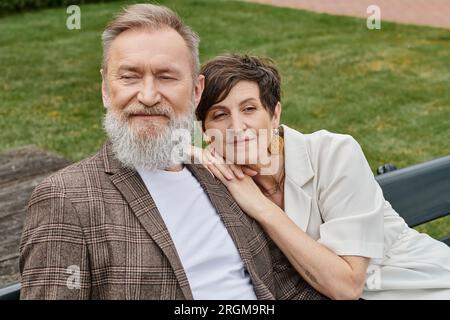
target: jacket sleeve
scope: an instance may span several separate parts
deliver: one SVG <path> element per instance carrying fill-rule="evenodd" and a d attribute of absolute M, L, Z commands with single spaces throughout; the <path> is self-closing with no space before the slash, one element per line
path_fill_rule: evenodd
<path fill-rule="evenodd" d="M 47 179 L 35 189 L 29 202 L 20 245 L 20 258 L 19 262 L 21 277 L 21 299 L 90 299 L 90 281 L 89 258 L 86 243 L 77 213 L 70 200 L 64 193 L 63 187 L 59 186 Z"/>
<path fill-rule="evenodd" d="M 320 154 L 317 160 L 320 175 L 318 181 L 318 202 L 323 222 L 320 228 L 320 237 L 318 241 L 332 250 L 339 255 L 353 255 L 374 258 L 382 258 L 384 247 L 384 212 L 390 208 L 389 203 L 384 199 L 382 191 L 375 179 L 360 146 L 350 135 L 328 134 L 323 135 Z"/>

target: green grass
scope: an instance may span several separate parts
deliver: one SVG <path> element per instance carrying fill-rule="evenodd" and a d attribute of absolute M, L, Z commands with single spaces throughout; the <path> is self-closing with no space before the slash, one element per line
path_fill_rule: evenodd
<path fill-rule="evenodd" d="M 201 36 L 201 57 L 202 61 L 224 52 L 242 52 L 272 57 L 279 65 L 283 78 L 283 122 L 305 133 L 324 128 L 336 132 L 352 134 L 361 144 L 372 168 L 388 161 L 402 167 L 450 154 L 450 30 L 382 23 L 382 30 L 368 30 L 363 19 L 331 16 L 275 7 L 228 1 L 198 1 L 175 0 L 159 2 L 176 10 Z M 31 144 L 59 153 L 72 160 L 79 160 L 96 151 L 105 139 L 101 124 L 102 110 L 99 67 L 101 58 L 100 33 L 109 20 L 126 2 L 81 6 L 81 30 L 66 30 L 65 25 L 66 9 L 52 9 L 0 18 L 0 60 L 2 68 L 0 75 L 0 150 Z M 420 229 L 437 237 L 448 234 L 450 229 L 450 216 Z"/>

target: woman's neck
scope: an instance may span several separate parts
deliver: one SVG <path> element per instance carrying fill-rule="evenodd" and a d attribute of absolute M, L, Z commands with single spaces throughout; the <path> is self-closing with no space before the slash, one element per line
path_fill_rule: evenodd
<path fill-rule="evenodd" d="M 280 184 L 283 179 L 284 173 L 284 157 L 282 153 L 277 155 L 269 155 L 269 165 L 263 165 L 259 163 L 250 165 L 247 165 L 247 167 L 259 173 L 252 178 L 258 186 L 263 190 L 268 190 L 272 188 L 277 184 Z"/>

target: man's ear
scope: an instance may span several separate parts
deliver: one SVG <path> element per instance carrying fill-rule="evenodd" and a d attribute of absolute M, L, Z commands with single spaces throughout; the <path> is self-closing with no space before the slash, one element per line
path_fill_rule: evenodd
<path fill-rule="evenodd" d="M 272 119 L 272 127 L 274 128 L 278 128 L 280 125 L 281 113 L 282 109 L 281 104 L 280 102 L 277 102 L 276 107 L 275 107 Z"/>
<path fill-rule="evenodd" d="M 100 68 L 100 72 L 102 77 L 102 99 L 104 107 L 107 108 L 108 105 L 109 107 L 109 99 L 107 87 L 107 83 L 106 74 L 104 70 Z"/>
<path fill-rule="evenodd" d="M 201 99 L 202 94 L 204 89 L 205 81 L 205 76 L 200 74 L 197 78 L 197 80 L 195 84 L 194 93 L 195 108 L 196 107 L 197 107 Z"/>

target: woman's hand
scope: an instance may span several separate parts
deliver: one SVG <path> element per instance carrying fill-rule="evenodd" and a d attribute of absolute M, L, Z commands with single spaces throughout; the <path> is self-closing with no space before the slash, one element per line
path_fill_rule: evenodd
<path fill-rule="evenodd" d="M 264 195 L 251 177 L 257 174 L 257 172 L 246 167 L 233 164 L 227 164 L 221 156 L 214 152 L 214 149 L 211 148 L 205 151 L 206 157 L 208 161 L 204 164 L 212 174 L 222 182 L 227 188 L 233 197 L 234 199 L 244 212 L 256 220 L 260 219 L 265 215 L 273 211 L 275 205 L 266 197 Z"/>

